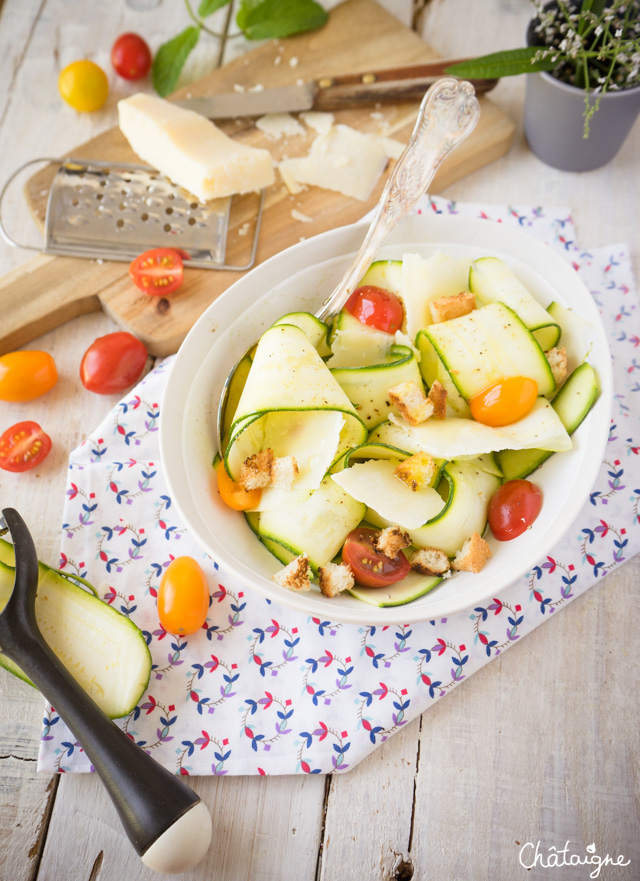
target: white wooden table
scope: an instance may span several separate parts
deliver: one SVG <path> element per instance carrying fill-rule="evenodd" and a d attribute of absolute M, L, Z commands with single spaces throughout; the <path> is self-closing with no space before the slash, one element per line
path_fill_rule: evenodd
<path fill-rule="evenodd" d="M 599 854 L 624 855 L 631 865 L 604 869 L 600 878 L 622 881 L 640 878 L 638 655 L 640 562 L 637 558 L 622 567 L 379 748 L 344 777 L 194 778 L 192 782 L 214 816 L 215 840 L 205 861 L 184 878 L 218 881 L 363 878 L 459 881 L 526 877 L 517 857 L 522 844 L 539 840 L 580 853 L 593 841 Z M 137 87 L 115 82 L 105 111 L 81 116 L 61 104 L 56 87 L 58 70 L 72 60 L 89 56 L 109 71 L 109 49 L 116 36 L 129 29 L 143 33 L 154 48 L 188 23 L 183 5 L 165 0 L 152 12 L 133 12 L 122 2 L 84 4 L 77 0 L 0 0 L 0 179 L 32 155 L 59 155 L 115 122 L 115 100 Z M 48 776 L 35 771 L 43 703 L 39 694 L 0 671 L 0 881 L 119 881 L 152 877 L 131 850 L 97 778 L 87 775 Z M 636 125 L 621 154 L 606 168 L 579 176 L 544 167 L 530 154 L 522 134 L 523 77 L 500 83 L 493 97 L 518 122 L 514 147 L 504 159 L 449 188 L 447 197 L 462 200 L 572 206 L 581 243 L 594 246 L 627 240 L 640 278 L 640 243 L 638 236 L 640 125 Z M 116 328 L 100 312 L 76 320 L 30 345 L 53 353 L 61 378 L 52 392 L 29 405 L 11 405 L 11 422 L 36 418 L 57 440 L 42 468 L 23 476 L 0 472 L 0 500 L 18 507 L 33 530 L 42 559 L 57 561 L 67 455 L 115 402 L 83 391 L 76 376 L 81 354 L 94 338 Z M 447 56 L 469 55 L 518 46 L 531 10 L 527 0 L 430 0 L 418 24 L 427 40 Z M 8 218 L 19 238 L 34 238 L 34 229 L 16 191 L 8 203 Z M 589 870 L 581 866 L 552 870 L 535 867 L 528 878 L 586 879 Z M 203 41 L 190 74 L 204 73 L 216 59 L 214 44 Z M 6 272 L 30 256 L 0 244 L 0 272 Z M 386 0 L 386 6 L 409 21 L 411 13 L 409 0 Z M 227 45 L 225 60 L 243 48 L 241 41 Z M 4 404 L 1 423 L 9 423 Z"/>

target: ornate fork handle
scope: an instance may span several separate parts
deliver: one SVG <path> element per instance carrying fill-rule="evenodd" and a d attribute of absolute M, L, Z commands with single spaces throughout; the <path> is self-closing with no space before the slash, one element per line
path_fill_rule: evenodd
<path fill-rule="evenodd" d="M 340 311 L 388 237 L 397 224 L 406 216 L 417 201 L 426 191 L 441 163 L 451 150 L 467 137 L 476 125 L 480 111 L 473 87 L 470 83 L 445 77 L 432 86 L 423 98 L 415 127 L 408 145 L 387 182 L 368 232 L 353 262 L 331 295 L 316 314 L 320 320 L 327 321 Z"/>

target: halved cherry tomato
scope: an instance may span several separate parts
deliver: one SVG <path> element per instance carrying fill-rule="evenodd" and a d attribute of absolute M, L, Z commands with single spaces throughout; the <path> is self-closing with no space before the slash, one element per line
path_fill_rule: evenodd
<path fill-rule="evenodd" d="M 171 562 L 162 577 L 157 595 L 157 607 L 160 623 L 167 632 L 174 634 L 191 634 L 200 629 L 206 620 L 209 607 L 209 588 L 205 575 L 197 561 L 187 555 L 175 559 Z"/>
<path fill-rule="evenodd" d="M 535 484 L 525 479 L 516 479 L 505 482 L 496 492 L 491 499 L 488 508 L 488 518 L 490 527 L 495 538 L 500 541 L 507 541 L 515 538 L 524 533 L 533 523 L 540 513 L 543 499 L 541 489 Z"/>
<path fill-rule="evenodd" d="M 259 503 L 262 493 L 260 489 L 250 490 L 246 490 L 239 484 L 233 481 L 226 471 L 223 462 L 219 462 L 216 471 L 218 486 L 218 490 L 223 501 L 226 505 L 235 510 L 242 511 L 255 507 Z"/>
<path fill-rule="evenodd" d="M 73 108 L 82 112 L 92 112 L 98 110 L 106 101 L 109 89 L 107 77 L 103 70 L 93 62 L 85 59 L 71 63 L 60 72 L 58 80 L 58 86 L 61 97 Z"/>
<path fill-rule="evenodd" d="M 499 427 L 513 423 L 527 415 L 534 405 L 538 394 L 538 387 L 536 381 L 530 378 L 522 376 L 511 376 L 498 381 L 489 386 L 470 400 L 469 404 L 473 418 L 480 423 L 494 427 Z"/>
<path fill-rule="evenodd" d="M 396 558 L 392 559 L 376 550 L 373 541 L 377 534 L 376 530 L 365 527 L 359 527 L 348 534 L 342 552 L 342 561 L 348 563 L 353 571 L 356 582 L 361 586 L 374 588 L 388 586 L 401 580 L 410 572 L 410 564 L 403 553 L 399 553 Z"/>
<path fill-rule="evenodd" d="M 401 328 L 404 315 L 403 307 L 399 298 L 390 291 L 370 285 L 366 285 L 355 289 L 344 306 L 360 322 L 381 331 L 393 334 Z"/>
<path fill-rule="evenodd" d="M 5 401 L 20 402 L 28 401 L 36 398 L 48 391 L 54 386 L 58 378 L 55 361 L 49 353 L 41 351 L 26 350 L 7 353 L 0 357 L 0 399 Z"/>
<path fill-rule="evenodd" d="M 82 383 L 86 389 L 98 394 L 110 394 L 124 391 L 135 383 L 140 377 L 147 361 L 147 350 L 143 343 L 133 335 L 127 332 L 115 332 L 96 339 L 84 354 L 80 367 L 80 376 Z"/>
<path fill-rule="evenodd" d="M 6 430 L 0 437 L 0 468 L 13 472 L 24 472 L 37 466 L 45 459 L 51 449 L 52 443 L 50 438 L 36 422 L 30 421 L 23 421 Z"/>
<path fill-rule="evenodd" d="M 116 73 L 128 80 L 137 80 L 146 76 L 151 66 L 152 58 L 150 48 L 143 38 L 134 33 L 125 33 L 118 37 L 114 43 L 111 52 L 111 62 Z"/>
<path fill-rule="evenodd" d="M 129 273 L 135 285 L 142 291 L 150 295 L 165 296 L 175 291 L 183 283 L 183 262 L 181 256 L 176 250 L 169 248 L 157 248 L 145 252 L 138 256 L 130 265 Z"/>

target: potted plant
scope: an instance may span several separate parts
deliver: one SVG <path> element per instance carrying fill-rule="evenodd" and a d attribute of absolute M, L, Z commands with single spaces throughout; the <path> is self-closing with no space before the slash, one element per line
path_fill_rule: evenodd
<path fill-rule="evenodd" d="M 499 77 L 528 72 L 525 102 L 525 132 L 531 149 L 544 162 L 561 170 L 584 171 L 603 166 L 616 155 L 640 111 L 640 0 L 555 0 L 543 4 L 540 0 L 531 0 L 537 13 L 527 28 L 525 48 L 495 53 L 450 67 L 446 72 L 463 77 Z"/>

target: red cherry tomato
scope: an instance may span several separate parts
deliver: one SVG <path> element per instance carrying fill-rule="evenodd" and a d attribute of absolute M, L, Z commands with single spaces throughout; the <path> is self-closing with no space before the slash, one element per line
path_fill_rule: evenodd
<path fill-rule="evenodd" d="M 80 367 L 80 376 L 82 383 L 87 390 L 100 394 L 110 394 L 124 391 L 135 383 L 141 376 L 147 359 L 147 351 L 143 343 L 129 332 L 115 332 L 96 339 L 84 354 Z"/>
<path fill-rule="evenodd" d="M 469 401 L 472 416 L 477 421 L 488 426 L 499 427 L 513 423 L 527 415 L 534 405 L 538 394 L 538 387 L 536 381 L 527 377 L 519 376 L 511 376 L 494 383 L 483 390 Z"/>
<path fill-rule="evenodd" d="M 0 468 L 13 472 L 24 472 L 37 466 L 45 459 L 51 449 L 52 443 L 50 438 L 36 422 L 30 421 L 23 421 L 6 430 L 0 437 Z"/>
<path fill-rule="evenodd" d="M 178 251 L 170 248 L 156 248 L 139 255 L 130 265 L 129 273 L 135 285 L 145 293 L 158 296 L 165 296 L 175 291 L 183 282 L 183 261 Z"/>
<path fill-rule="evenodd" d="M 150 69 L 152 61 L 152 55 L 149 47 L 143 38 L 134 33 L 125 33 L 118 37 L 113 45 L 111 52 L 111 62 L 116 73 L 127 80 L 137 80 L 146 76 Z"/>
<path fill-rule="evenodd" d="M 171 562 L 162 577 L 157 598 L 157 607 L 160 623 L 167 632 L 174 634 L 190 634 L 201 628 L 207 617 L 209 606 L 209 590 L 206 577 L 197 561 L 187 555 L 175 559 Z"/>
<path fill-rule="evenodd" d="M 524 533 L 533 523 L 540 513 L 543 499 L 541 490 L 537 485 L 527 480 L 515 479 L 504 483 L 496 492 L 491 499 L 488 508 L 489 525 L 495 538 L 500 541 L 507 541 L 515 538 Z"/>
<path fill-rule="evenodd" d="M 40 351 L 28 350 L 8 353 L 0 357 L 0 399 L 5 401 L 20 402 L 28 401 L 38 397 L 51 389 L 58 379 L 55 361 L 49 353 Z"/>
<path fill-rule="evenodd" d="M 375 329 L 392 334 L 401 328 L 404 315 L 403 307 L 399 298 L 391 292 L 375 286 L 366 285 L 356 289 L 349 298 L 345 307 L 358 321 Z"/>
<path fill-rule="evenodd" d="M 403 579 L 410 572 L 410 565 L 405 555 L 400 553 L 394 560 L 374 549 L 373 540 L 377 534 L 376 530 L 365 527 L 358 527 L 348 535 L 342 550 L 342 560 L 351 566 L 357 583 L 362 586 L 375 588 L 388 586 Z"/>

